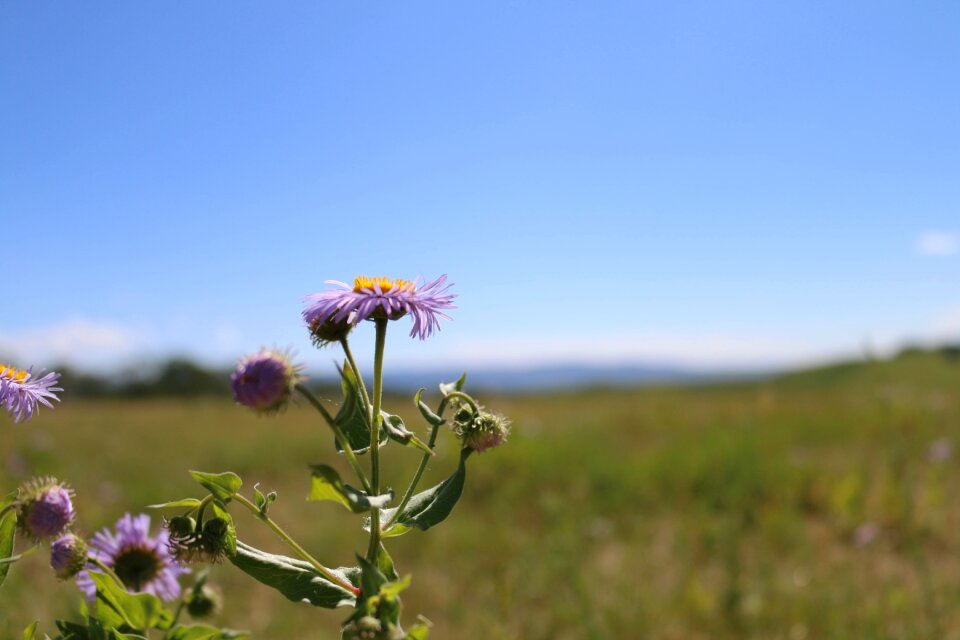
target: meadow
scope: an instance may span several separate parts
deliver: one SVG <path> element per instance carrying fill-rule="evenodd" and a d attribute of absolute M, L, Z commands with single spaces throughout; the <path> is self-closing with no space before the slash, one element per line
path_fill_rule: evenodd
<path fill-rule="evenodd" d="M 505 640 L 637 638 L 960 638 L 960 459 L 953 448 L 960 444 L 960 361 L 953 352 L 911 352 L 891 360 L 840 365 L 755 382 L 629 389 L 596 389 L 532 396 L 480 396 L 482 402 L 514 418 L 514 434 L 504 447 L 470 458 L 464 496 L 447 522 L 426 534 L 416 531 L 388 542 L 401 574 L 413 573 L 413 585 L 404 595 L 405 621 L 422 612 L 435 623 L 431 638 Z M 254 482 L 280 494 L 270 513 L 326 564 L 347 564 L 366 544 L 357 519 L 333 503 L 306 503 L 310 464 L 334 460 L 330 433 L 307 406 L 297 406 L 274 418 L 259 418 L 225 399 L 72 400 L 66 379 L 62 405 L 25 425 L 0 424 L 0 486 L 9 490 L 31 475 L 56 474 L 76 487 L 80 528 L 90 533 L 145 505 L 200 494 L 186 470 L 235 471 L 244 478 L 248 495 Z M 215 566 L 210 579 L 224 590 L 226 625 L 251 631 L 252 638 L 336 638 L 337 623 L 348 614 L 291 603 L 226 564 Z M 78 599 L 73 584 L 56 582 L 40 552 L 16 565 L 0 591 L 0 638 L 17 638 L 29 622 L 76 615 Z M 402 488 L 419 458 L 413 450 L 389 449 L 387 483 Z M 424 486 L 448 476 L 456 458 L 455 437 L 445 432 Z M 268 550 L 284 551 L 261 524 L 236 511 L 240 538 Z M 386 408 L 419 425 L 410 398 L 387 397 Z"/>

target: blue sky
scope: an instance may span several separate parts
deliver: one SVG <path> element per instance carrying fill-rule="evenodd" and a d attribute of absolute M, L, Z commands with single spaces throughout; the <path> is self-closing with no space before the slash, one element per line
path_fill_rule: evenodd
<path fill-rule="evenodd" d="M 208 2 L 198 3 L 0 3 L 0 223 L 7 271 L 0 348 L 25 364 L 65 360 L 95 368 L 178 352 L 223 364 L 263 344 L 292 346 L 313 366 L 336 356 L 312 351 L 299 317 L 302 296 L 358 274 L 450 276 L 460 297 L 455 320 L 423 345 L 406 338 L 407 320 L 388 338 L 388 358 L 407 367 L 652 360 L 707 366 L 791 364 L 918 340 L 960 339 L 960 52 L 958 3 L 810 2 L 745 3 L 533 2 Z M 363 354 L 373 333 L 366 327 L 356 339 Z"/>

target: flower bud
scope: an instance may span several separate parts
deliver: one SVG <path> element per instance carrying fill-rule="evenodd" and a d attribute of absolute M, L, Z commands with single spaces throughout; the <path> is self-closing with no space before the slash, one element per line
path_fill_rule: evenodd
<path fill-rule="evenodd" d="M 455 417 L 453 429 L 461 439 L 464 446 L 470 448 L 479 453 L 498 446 L 504 442 L 509 434 L 509 420 L 504 417 L 481 410 L 476 415 L 464 410 L 459 411 Z"/>
<path fill-rule="evenodd" d="M 192 618 L 199 619 L 207 618 L 218 614 L 222 607 L 222 598 L 219 592 L 214 588 L 199 582 L 185 599 L 187 611 Z"/>
<path fill-rule="evenodd" d="M 314 344 L 318 347 L 323 347 L 332 342 L 338 342 L 349 334 L 354 325 L 349 322 L 345 319 L 339 322 L 334 320 L 332 316 L 322 321 L 315 320 L 309 324 L 309 330 Z"/>
<path fill-rule="evenodd" d="M 86 541 L 70 532 L 52 542 L 51 547 L 51 553 L 50 564 L 59 580 L 66 580 L 74 577 L 84 568 L 87 562 L 88 547 Z"/>
<path fill-rule="evenodd" d="M 263 348 L 259 353 L 244 358 L 231 376 L 231 385 L 235 401 L 260 413 L 273 413 L 285 407 L 296 385 L 302 378 L 299 372 L 299 367 L 291 362 L 287 354 Z"/>
<path fill-rule="evenodd" d="M 31 480 L 20 488 L 18 525 L 23 533 L 34 540 L 44 540 L 56 537 L 65 532 L 76 516 L 72 504 L 72 489 L 52 477 Z"/>
<path fill-rule="evenodd" d="M 200 531 L 196 530 L 196 525 L 194 519 L 186 516 L 177 516 L 165 524 L 169 532 L 168 547 L 175 558 L 181 563 L 217 563 L 222 561 L 228 550 L 230 531 L 230 524 L 225 520 L 218 517 L 211 518 L 205 522 Z"/>

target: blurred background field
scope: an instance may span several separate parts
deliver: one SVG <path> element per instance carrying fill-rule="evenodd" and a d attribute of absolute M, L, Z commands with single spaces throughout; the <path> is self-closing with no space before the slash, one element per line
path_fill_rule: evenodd
<path fill-rule="evenodd" d="M 960 440 L 960 358 L 955 350 L 906 351 L 894 359 L 832 366 L 760 381 L 690 386 L 579 390 L 552 394 L 483 396 L 481 400 L 516 420 L 508 445 L 470 459 L 464 497 L 448 521 L 427 534 L 412 531 L 389 545 L 402 573 L 414 573 L 413 585 L 404 598 L 407 621 L 422 612 L 434 622 L 434 638 L 534 639 L 617 638 L 960 638 L 960 468 L 953 448 Z M 0 443 L 0 485 L 12 487 L 31 475 L 53 473 L 75 484 L 80 526 L 89 533 L 149 504 L 199 493 L 186 470 L 237 471 L 245 483 L 280 492 L 274 516 L 328 564 L 347 563 L 365 543 L 358 519 L 332 503 L 306 503 L 309 464 L 333 459 L 330 434 L 307 406 L 296 407 L 274 418 L 258 418 L 222 397 L 103 400 L 72 399 L 65 391 L 63 405 L 22 426 L 6 425 Z M 215 568 L 211 579 L 224 589 L 227 625 L 250 630 L 256 638 L 329 638 L 347 610 L 331 612 L 288 602 L 226 564 Z M 74 614 L 78 597 L 73 585 L 56 583 L 41 552 L 17 565 L 1 592 L 0 638 L 14 638 L 33 620 Z M 283 549 L 258 523 L 237 513 L 240 538 L 278 553 Z M 418 456 L 391 447 L 387 482 L 402 487 Z M 427 481 L 440 481 L 454 465 L 455 439 L 446 433 Z M 386 407 L 415 422 L 409 397 L 390 396 Z"/>

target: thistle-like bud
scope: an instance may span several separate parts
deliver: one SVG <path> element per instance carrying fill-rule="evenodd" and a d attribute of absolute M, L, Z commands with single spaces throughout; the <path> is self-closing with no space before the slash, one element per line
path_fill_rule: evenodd
<path fill-rule="evenodd" d="M 461 438 L 464 446 L 470 448 L 479 453 L 498 446 L 504 442 L 509 434 L 509 427 L 510 421 L 505 417 L 487 412 L 481 409 L 478 413 L 474 413 L 470 410 L 465 408 L 456 413 L 453 428 L 457 436 Z"/>
<path fill-rule="evenodd" d="M 18 526 L 25 535 L 37 541 L 50 539 L 63 534 L 74 520 L 75 514 L 72 503 L 73 492 L 68 486 L 51 477 L 30 480 L 20 488 Z"/>
<path fill-rule="evenodd" d="M 222 607 L 222 598 L 218 590 L 202 582 L 198 582 L 190 593 L 186 596 L 185 601 L 187 610 L 190 616 L 195 619 L 201 619 L 211 617 L 217 615 L 220 611 Z"/>
<path fill-rule="evenodd" d="M 338 342 L 349 334 L 354 325 L 349 322 L 345 319 L 341 321 L 335 321 L 331 315 L 321 322 L 317 319 L 310 323 L 308 326 L 312 340 L 317 347 L 321 348 L 332 342 Z"/>
<path fill-rule="evenodd" d="M 85 566 L 87 562 L 88 548 L 86 541 L 72 533 L 67 533 L 53 542 L 51 546 L 50 564 L 59 580 L 67 580 L 77 575 Z"/>
<path fill-rule="evenodd" d="M 241 360 L 231 378 L 231 385 L 235 401 L 260 413 L 273 413 L 285 407 L 291 396 L 295 385 L 301 381 L 300 368 L 292 363 L 288 354 L 264 348 L 256 354 L 248 356 Z"/>
<path fill-rule="evenodd" d="M 230 525 L 224 519 L 217 517 L 208 519 L 198 531 L 194 518 L 186 516 L 177 516 L 164 523 L 169 532 L 168 546 L 173 556 L 182 564 L 195 563 L 220 563 L 227 553 L 229 542 Z"/>

